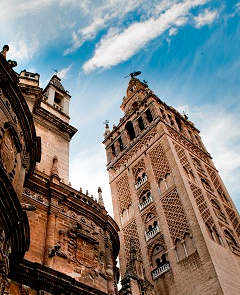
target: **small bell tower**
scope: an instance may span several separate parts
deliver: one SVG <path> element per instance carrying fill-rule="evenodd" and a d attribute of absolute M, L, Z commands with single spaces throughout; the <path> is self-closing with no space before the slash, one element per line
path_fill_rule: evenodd
<path fill-rule="evenodd" d="M 52 176 L 52 169 L 53 163 L 57 158 L 58 166 L 58 180 L 68 184 L 69 179 L 69 144 L 72 136 L 76 133 L 77 129 L 70 125 L 69 106 L 71 96 L 69 94 L 62 85 L 61 80 L 57 75 L 53 75 L 44 90 L 39 87 L 39 81 L 40 77 L 39 74 L 28 72 L 25 70 L 19 74 L 19 85 L 22 91 L 30 109 L 32 112 L 37 134 L 41 137 L 42 150 L 41 161 L 38 166 L 38 170 L 42 173 L 50 177 Z"/>

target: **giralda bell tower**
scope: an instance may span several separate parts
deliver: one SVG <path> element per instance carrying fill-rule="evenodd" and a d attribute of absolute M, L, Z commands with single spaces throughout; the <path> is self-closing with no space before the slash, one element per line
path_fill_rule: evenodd
<path fill-rule="evenodd" d="M 240 295 L 240 220 L 239 215 L 199 135 L 199 131 L 187 117 L 162 101 L 149 89 L 147 84 L 136 78 L 132 74 L 121 108 L 125 112 L 118 125 L 113 127 L 111 132 L 107 123 L 104 136 L 107 158 L 107 169 L 109 173 L 115 219 L 120 228 L 120 266 L 122 287 L 119 294 L 147 295 L 151 294 L 164 295 L 219 295 L 223 294 L 234 295 Z"/>

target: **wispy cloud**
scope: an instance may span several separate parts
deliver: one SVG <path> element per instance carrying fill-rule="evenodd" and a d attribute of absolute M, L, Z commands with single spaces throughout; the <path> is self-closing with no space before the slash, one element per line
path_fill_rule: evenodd
<path fill-rule="evenodd" d="M 212 105 L 210 104 L 192 108 L 187 105 L 176 107 L 181 112 L 185 109 L 193 122 L 197 123 L 197 127 L 201 130 L 200 134 L 207 149 L 211 154 L 213 158 L 213 161 L 220 173 L 226 186 L 234 193 L 239 192 L 240 187 L 239 183 L 240 171 L 240 152 L 236 152 L 240 150 L 240 131 L 239 127 L 240 123 L 239 112 L 239 106 L 235 105 L 235 112 L 226 109 L 226 105 L 218 104 L 220 105 Z"/>
<path fill-rule="evenodd" d="M 68 76 L 68 74 L 72 66 L 72 65 L 71 63 L 68 67 L 64 68 L 57 73 L 59 74 L 57 74 L 59 78 L 64 79 L 66 79 Z"/>
<path fill-rule="evenodd" d="M 112 216 L 112 207 L 111 194 L 109 184 L 109 180 L 108 175 L 106 169 L 106 160 L 104 147 L 102 145 L 101 147 L 97 146 L 96 148 L 89 150 L 82 150 L 70 163 L 71 167 L 71 171 L 70 178 L 72 185 L 74 188 L 78 189 L 82 187 L 84 194 L 88 189 L 89 195 L 93 194 L 93 197 L 96 198 L 98 197 L 97 190 L 100 185 L 103 191 L 103 197 L 106 209 Z"/>
<path fill-rule="evenodd" d="M 34 35 L 29 35 L 28 37 L 20 35 L 15 39 L 15 40 L 10 43 L 9 44 L 10 49 L 9 51 L 8 58 L 15 60 L 19 62 L 23 61 L 24 60 L 26 62 L 30 60 L 33 56 L 39 49 L 39 42 Z"/>
<path fill-rule="evenodd" d="M 146 1 L 142 0 L 105 0 L 101 6 L 95 6 L 93 2 L 89 5 L 91 3 L 86 3 L 85 9 L 85 13 L 89 15 L 89 20 L 90 24 L 86 26 L 80 28 L 76 31 L 72 32 L 72 37 L 71 46 L 64 51 L 64 55 L 74 52 L 81 47 L 81 46 L 86 40 L 90 40 L 95 37 L 98 32 L 102 29 L 110 25 L 112 20 L 116 20 L 120 21 L 120 19 L 126 16 L 126 14 L 140 6 Z M 64 2 L 67 1 L 69 0 L 64 0 Z"/>
<path fill-rule="evenodd" d="M 203 12 L 199 13 L 199 15 L 193 18 L 195 23 L 196 28 L 201 28 L 206 25 L 210 25 L 219 15 L 219 11 L 217 10 L 213 10 L 205 9 Z"/>
<path fill-rule="evenodd" d="M 128 27 L 127 29 L 122 32 L 115 28 L 111 28 L 106 36 L 102 38 L 98 45 L 96 47 L 93 57 L 83 65 L 84 71 L 88 72 L 97 68 L 108 68 L 127 60 L 152 40 L 161 35 L 172 26 L 180 26 L 185 24 L 186 20 L 185 18 L 192 9 L 207 2 L 207 0 L 196 0 L 192 1 L 188 0 L 183 2 L 174 4 L 157 18 L 152 17 L 144 22 L 136 22 Z"/>

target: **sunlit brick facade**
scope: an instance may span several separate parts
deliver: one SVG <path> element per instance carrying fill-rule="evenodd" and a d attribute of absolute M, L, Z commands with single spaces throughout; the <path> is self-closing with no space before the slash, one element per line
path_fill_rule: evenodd
<path fill-rule="evenodd" d="M 45 89 L 39 88 L 39 75 L 24 70 L 18 75 L 11 69 L 4 56 L 0 54 L 0 87 L 1 105 L 0 122 L 1 133 L 0 140 L 1 170 L 6 172 L 1 179 L 1 191 L 7 191 L 0 196 L 5 199 L 0 204 L 1 211 L 0 220 L 0 257 L 3 267 L 0 268 L 0 295 L 53 295 L 68 294 L 117 295 L 118 268 L 116 264 L 119 248 L 118 227 L 116 223 L 107 213 L 104 206 L 101 187 L 97 190 L 97 198 L 72 188 L 68 180 L 69 166 L 69 142 L 77 130 L 69 124 L 69 109 L 70 95 L 61 84 L 61 80 L 56 74 L 52 77 Z"/>
<path fill-rule="evenodd" d="M 120 268 L 122 283 L 121 295 L 131 294 L 138 295 L 147 295 L 151 294 L 162 295 L 218 295 L 222 294 L 235 295 L 239 294 L 240 286 L 240 222 L 239 215 L 199 135 L 199 131 L 189 119 L 162 101 L 149 89 L 147 84 L 131 76 L 126 95 L 121 106 L 124 116 L 111 132 L 107 123 L 104 142 L 107 156 L 107 169 L 109 173 L 115 219 L 120 228 Z"/>

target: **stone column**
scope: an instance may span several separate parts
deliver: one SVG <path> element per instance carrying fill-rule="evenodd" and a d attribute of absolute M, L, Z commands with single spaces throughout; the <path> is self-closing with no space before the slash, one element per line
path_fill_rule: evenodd
<path fill-rule="evenodd" d="M 114 281 L 113 264 L 112 248 L 112 244 L 109 238 L 107 238 L 106 241 L 105 245 L 106 253 L 106 267 L 107 281 L 108 295 L 115 295 Z"/>
<path fill-rule="evenodd" d="M 43 263 L 45 266 L 52 267 L 53 257 L 49 257 L 49 253 L 50 254 L 55 242 L 55 232 L 56 216 L 54 211 L 50 209 L 48 213 L 47 226 L 46 233 L 45 248 L 44 255 L 44 259 Z"/>
<path fill-rule="evenodd" d="M 140 128 L 139 127 L 138 121 L 137 120 L 133 122 L 133 126 L 135 133 L 136 138 L 141 132 Z"/>

